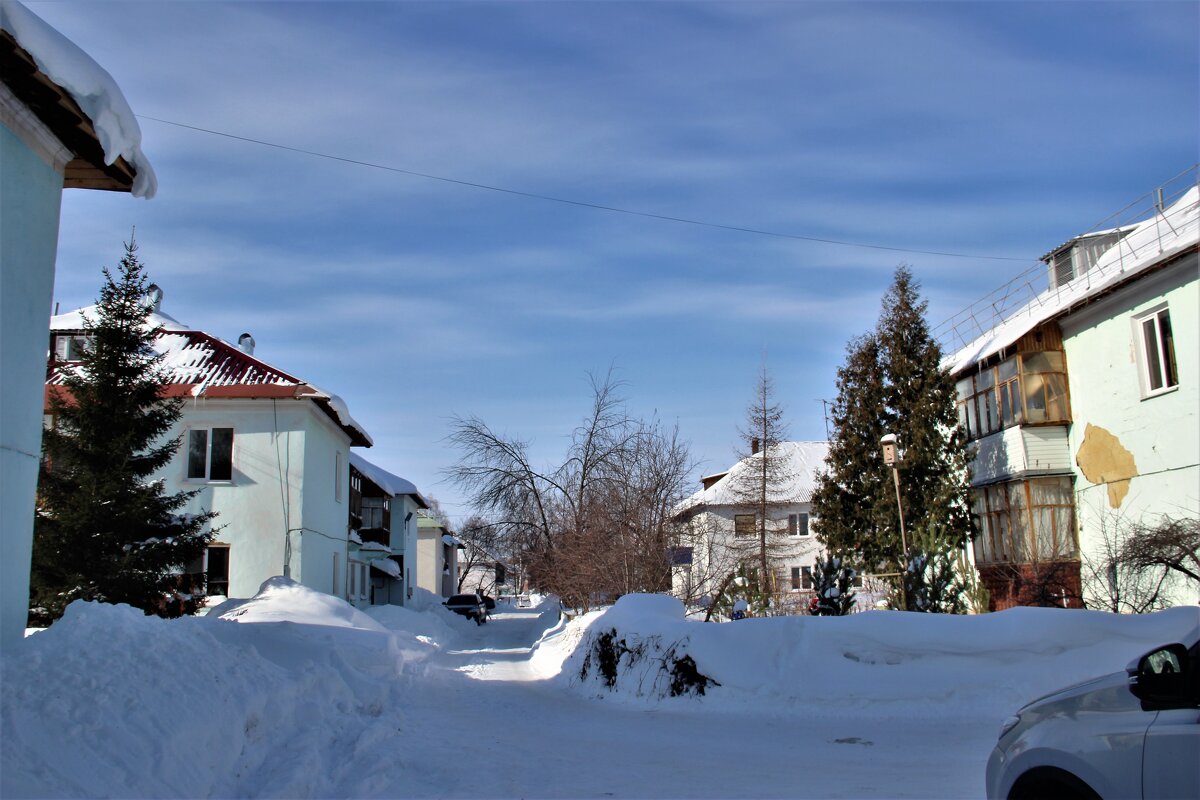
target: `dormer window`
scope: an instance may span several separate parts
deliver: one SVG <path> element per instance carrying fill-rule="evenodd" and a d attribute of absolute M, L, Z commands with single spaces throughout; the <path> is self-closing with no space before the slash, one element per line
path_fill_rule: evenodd
<path fill-rule="evenodd" d="M 55 359 L 60 362 L 77 362 L 81 360 L 84 352 L 90 345 L 92 337 L 81 334 L 63 334 L 54 337 L 54 347 Z"/>
<path fill-rule="evenodd" d="M 1109 230 L 1080 236 L 1042 258 L 1049 268 L 1049 283 L 1051 289 L 1061 287 L 1089 271 L 1104 253 L 1110 249 L 1133 230 L 1135 226 Z"/>

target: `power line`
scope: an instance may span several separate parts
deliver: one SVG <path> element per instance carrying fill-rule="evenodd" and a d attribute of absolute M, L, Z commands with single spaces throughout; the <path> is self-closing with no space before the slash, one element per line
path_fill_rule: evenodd
<path fill-rule="evenodd" d="M 1036 260 L 1032 258 L 983 255 L 896 247 L 803 235 L 725 224 L 636 210 L 496 186 L 452 178 L 285 145 L 139 114 L 138 118 L 198 132 L 301 154 L 455 185 L 579 207 L 652 219 L 750 234 L 833 245 L 911 254 L 986 260 L 1028 262 Z"/>

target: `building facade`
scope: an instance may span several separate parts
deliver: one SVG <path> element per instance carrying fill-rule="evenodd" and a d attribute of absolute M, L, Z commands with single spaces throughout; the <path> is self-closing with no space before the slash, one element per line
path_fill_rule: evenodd
<path fill-rule="evenodd" d="M 974 543 L 975 562 L 995 609 L 1024 604 L 1077 606 L 1102 604 L 1102 597 L 1118 592 L 1118 576 L 1106 561 L 1120 538 L 1169 519 L 1200 520 L 1200 385 L 1197 190 L 1193 178 L 1171 198 L 1169 192 L 1137 222 L 1079 236 L 1045 255 L 1046 287 L 946 360 L 957 381 L 960 422 L 972 440 L 971 485 L 980 532 Z M 1176 603 L 1196 603 L 1196 589 L 1169 579 L 1161 588 L 1162 596 Z"/>

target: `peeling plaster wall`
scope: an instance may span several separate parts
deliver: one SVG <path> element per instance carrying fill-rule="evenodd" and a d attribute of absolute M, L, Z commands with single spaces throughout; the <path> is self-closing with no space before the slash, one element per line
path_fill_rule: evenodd
<path fill-rule="evenodd" d="M 1154 523 L 1162 516 L 1200 517 L 1200 278 L 1197 256 L 1194 252 L 1181 261 L 1061 320 L 1070 386 L 1073 423 L 1070 432 L 1070 448 L 1076 467 L 1076 488 L 1081 550 L 1086 555 L 1097 550 L 1100 524 Z M 1179 381 L 1175 391 L 1144 398 L 1139 369 L 1137 338 L 1133 318 L 1166 302 L 1170 311 Z M 1194 588 L 1176 602 L 1199 602 Z"/>

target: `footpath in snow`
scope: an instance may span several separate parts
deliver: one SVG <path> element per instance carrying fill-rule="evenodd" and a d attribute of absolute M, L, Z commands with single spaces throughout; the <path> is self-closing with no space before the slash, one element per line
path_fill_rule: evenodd
<path fill-rule="evenodd" d="M 627 596 L 612 608 L 566 623 L 552 599 L 532 610 L 501 607 L 489 623 L 479 627 L 429 601 L 424 611 L 378 606 L 365 612 L 277 577 L 252 600 L 227 602 L 206 617 L 163 621 L 125 607 L 76 602 L 58 623 L 5 650 L 0 665 L 0 797 L 94 797 L 805 798 L 982 797 L 984 766 L 1002 718 L 1037 695 L 1119 668 L 1152 647 L 1194 635 L 1200 615 L 1194 606 L 1138 617 L 1049 609 L 1019 609 L 971 618 L 875 611 L 844 618 L 795 617 L 713 624 L 685 621 L 679 602 L 660 596 Z"/>

